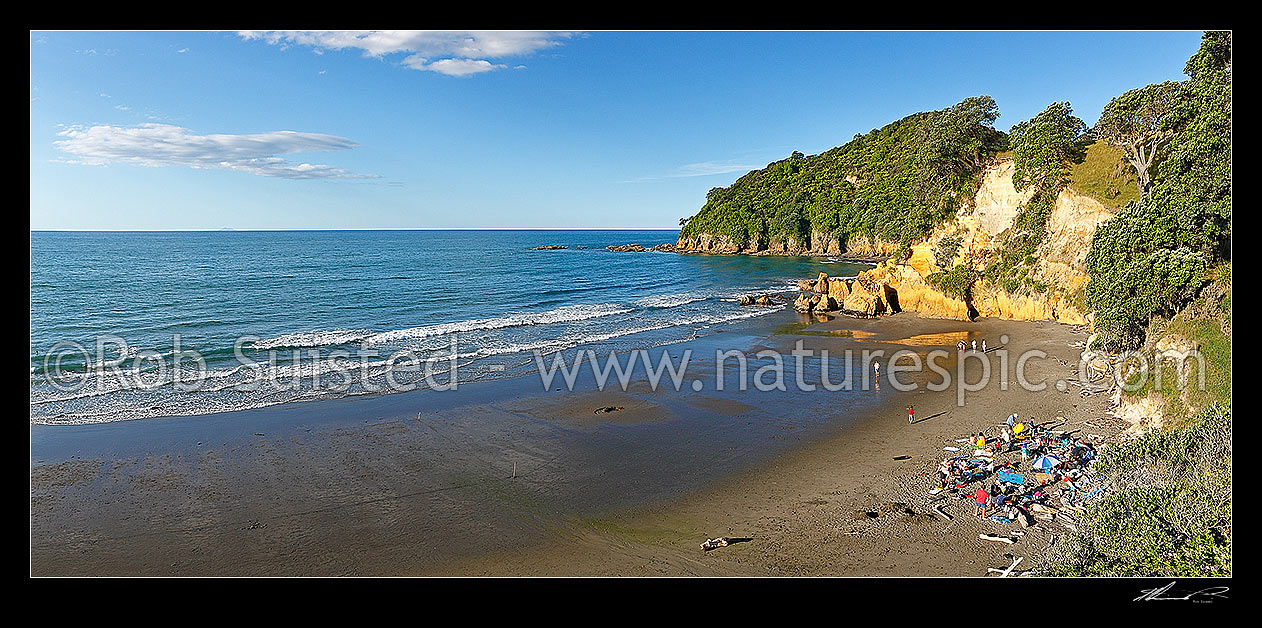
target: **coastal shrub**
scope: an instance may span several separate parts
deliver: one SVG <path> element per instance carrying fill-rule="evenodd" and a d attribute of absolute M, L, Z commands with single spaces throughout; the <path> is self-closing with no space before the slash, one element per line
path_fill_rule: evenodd
<path fill-rule="evenodd" d="M 1190 425 L 1180 428 L 1151 431 L 1135 440 L 1105 448 L 1091 467 L 1094 474 L 1106 477 L 1112 489 L 1089 503 L 1077 529 L 1048 560 L 1046 569 L 1051 575 L 1078 576 L 1198 577 L 1231 575 L 1232 486 L 1231 479 L 1231 405 L 1216 403 L 1203 410 Z"/>
<path fill-rule="evenodd" d="M 949 296 L 961 299 L 968 299 L 969 291 L 977 277 L 975 270 L 969 264 L 965 263 L 956 266 L 948 271 L 932 273 L 925 278 L 928 283 Z"/>
<path fill-rule="evenodd" d="M 1230 263 L 1223 262 L 1206 273 L 1210 281 L 1190 303 L 1171 319 L 1156 318 L 1146 330 L 1150 340 L 1142 354 L 1150 364 L 1149 373 L 1136 373 L 1121 394 L 1133 398 L 1144 398 L 1156 393 L 1160 397 L 1162 422 L 1166 425 L 1182 425 L 1190 418 L 1189 414 L 1214 402 L 1230 402 L 1232 394 L 1232 358 L 1230 328 L 1231 289 L 1230 282 Z M 1154 342 L 1168 336 L 1178 337 L 1196 347 L 1200 359 L 1189 357 L 1180 362 L 1178 354 L 1173 357 L 1156 350 Z M 1151 371 L 1161 367 L 1162 378 L 1154 377 Z"/>
<path fill-rule="evenodd" d="M 1013 183 L 1017 191 L 1023 191 L 1031 187 L 1056 195 L 1068 180 L 1073 161 L 1081 161 L 1086 148 L 1081 140 L 1087 128 L 1084 122 L 1072 114 L 1072 106 L 1067 102 L 1054 102 L 1037 115 L 1014 126 L 1010 135 L 1010 144 L 1013 152 L 1014 166 Z"/>
<path fill-rule="evenodd" d="M 1208 260 L 1204 254 L 1186 246 L 1179 246 L 1178 225 L 1172 223 L 1172 216 L 1150 202 L 1132 203 L 1114 219 L 1096 229 L 1086 261 L 1090 278 L 1085 289 L 1087 302 L 1095 312 L 1096 329 L 1106 340 L 1119 347 L 1132 347 L 1142 343 L 1151 317 L 1155 315 L 1173 315 L 1203 284 L 1208 268 Z"/>
<path fill-rule="evenodd" d="M 681 228 L 680 236 L 686 238 L 706 233 L 739 239 L 742 228 L 748 239 L 764 245 L 774 240 L 796 239 L 803 245 L 815 232 L 835 238 L 843 244 L 858 236 L 906 244 L 929 233 L 935 225 L 954 216 L 960 199 L 970 197 L 979 185 L 982 166 L 1006 145 L 1006 136 L 992 127 L 999 111 L 990 96 L 978 96 L 944 110 L 914 114 L 818 155 L 807 156 L 795 151 L 790 157 L 744 175 L 730 186 L 709 190 L 704 207 Z"/>
<path fill-rule="evenodd" d="M 963 237 L 959 235 L 943 236 L 939 241 L 934 250 L 935 262 L 941 268 L 949 268 L 955 258 L 958 254 L 963 242 Z"/>

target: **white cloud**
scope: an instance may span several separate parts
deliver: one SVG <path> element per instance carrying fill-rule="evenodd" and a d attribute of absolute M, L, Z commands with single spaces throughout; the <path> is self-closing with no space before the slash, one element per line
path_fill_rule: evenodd
<path fill-rule="evenodd" d="M 572 37 L 575 33 L 555 31 L 243 31 L 238 34 L 245 40 L 260 40 L 278 46 L 301 45 L 312 47 L 318 53 L 328 50 L 360 49 L 368 56 L 382 58 L 391 55 L 405 53 L 409 55 L 401 61 L 406 66 L 419 70 L 433 71 L 452 76 L 467 76 L 500 69 L 508 66 L 492 63 L 492 59 L 528 55 L 549 47 L 560 45 L 561 41 Z"/>
<path fill-rule="evenodd" d="M 485 60 L 463 59 L 442 59 L 432 62 L 418 55 L 412 55 L 403 60 L 403 64 L 414 69 L 432 71 L 451 76 L 466 76 L 505 68 L 503 64 L 493 64 Z"/>
<path fill-rule="evenodd" d="M 278 156 L 299 153 L 347 150 L 359 145 L 348 139 L 324 134 L 287 131 L 275 131 L 253 134 L 219 134 L 199 135 L 185 128 L 166 124 L 148 123 L 133 127 L 103 125 L 67 128 L 57 134 L 69 139 L 54 141 L 56 148 L 77 157 L 69 162 L 96 165 L 120 163 L 152 167 L 169 166 L 239 171 L 258 175 L 294 179 L 318 179 L 374 178 L 378 176 L 358 174 L 334 166 L 292 162 Z"/>

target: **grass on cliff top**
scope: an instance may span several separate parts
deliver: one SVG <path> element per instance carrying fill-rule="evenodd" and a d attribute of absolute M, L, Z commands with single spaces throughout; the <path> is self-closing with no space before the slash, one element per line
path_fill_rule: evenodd
<path fill-rule="evenodd" d="M 1083 161 L 1074 165 L 1071 172 L 1070 187 L 1080 193 L 1090 196 L 1111 207 L 1122 208 L 1131 200 L 1139 200 L 1140 195 L 1134 169 L 1124 158 L 1122 149 L 1096 141 L 1087 148 Z"/>

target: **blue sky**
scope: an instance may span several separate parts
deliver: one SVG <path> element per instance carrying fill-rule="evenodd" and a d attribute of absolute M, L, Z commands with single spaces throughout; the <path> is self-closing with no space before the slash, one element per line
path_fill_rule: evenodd
<path fill-rule="evenodd" d="M 1136 86 L 1183 78 L 1182 66 L 1199 44 L 1200 32 L 1052 33 L 735 32 L 437 33 L 31 32 L 30 207 L 32 229 L 629 228 L 672 227 L 701 207 L 706 191 L 797 150 L 814 155 L 913 112 L 944 108 L 972 95 L 990 94 L 999 105 L 1003 130 L 1064 99 L 1090 125 L 1110 98 Z"/>

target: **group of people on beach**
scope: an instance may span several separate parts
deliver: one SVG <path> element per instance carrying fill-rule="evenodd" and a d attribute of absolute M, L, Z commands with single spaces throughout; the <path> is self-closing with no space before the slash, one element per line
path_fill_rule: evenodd
<path fill-rule="evenodd" d="M 1099 487 L 1087 486 L 1096 480 L 1086 473 L 1086 465 L 1097 455 L 1094 446 L 1083 440 L 1076 440 L 1065 434 L 1054 432 L 1049 425 L 1040 425 L 1033 421 L 1021 422 L 1014 412 L 1005 421 L 998 436 L 989 439 L 984 432 L 957 441 L 974 450 L 972 455 L 964 453 L 943 459 L 937 470 L 939 482 L 932 494 L 948 491 L 955 493 L 957 499 L 973 498 L 975 506 L 974 515 L 981 517 L 989 516 L 1001 522 L 1009 522 L 1024 514 L 1028 506 L 1046 501 L 1050 487 L 1059 487 L 1073 494 Z M 999 462 L 995 456 L 1020 451 L 1022 464 L 1041 454 L 1055 454 L 1042 459 L 1042 466 L 1033 467 L 1026 473 L 1019 472 L 1017 461 Z M 959 493 L 973 482 L 979 482 L 978 487 L 970 493 Z M 1034 483 L 1027 483 L 1026 475 L 1032 475 Z M 949 451 L 959 451 L 959 447 L 945 447 Z"/>
<path fill-rule="evenodd" d="M 969 345 L 962 339 L 956 346 L 961 353 L 969 349 Z M 978 349 L 978 341 L 975 339 L 971 341 L 971 348 L 973 353 L 976 353 Z M 987 352 L 987 347 L 986 340 L 982 338 L 980 346 L 982 354 Z"/>

